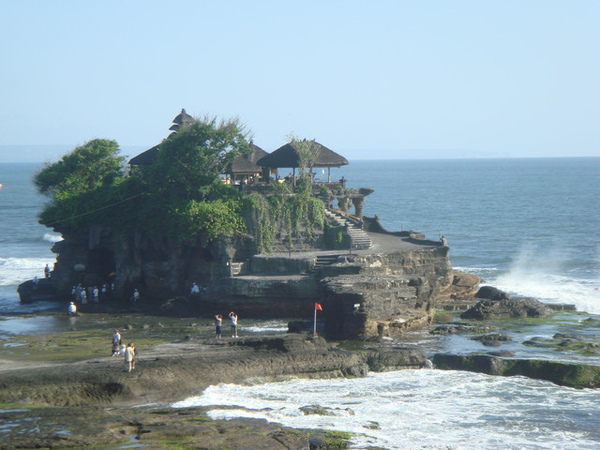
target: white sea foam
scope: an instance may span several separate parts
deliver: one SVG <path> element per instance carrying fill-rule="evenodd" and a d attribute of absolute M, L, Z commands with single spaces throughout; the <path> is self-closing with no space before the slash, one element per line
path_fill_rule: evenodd
<path fill-rule="evenodd" d="M 63 239 L 62 235 L 48 232 L 49 233 L 45 233 L 43 239 L 46 241 L 54 243 L 57 242 L 62 241 Z"/>
<path fill-rule="evenodd" d="M 0 258 L 0 286 L 6 286 L 17 285 L 36 276 L 40 277 L 40 278 L 44 276 L 44 268 L 47 263 L 51 268 L 55 261 L 55 258 Z"/>
<path fill-rule="evenodd" d="M 254 323 L 249 325 L 245 325 L 240 328 L 240 331 L 246 331 L 256 333 L 284 333 L 288 331 L 288 327 L 287 322 L 283 322 L 280 320 L 271 320 L 269 321 L 263 321 Z"/>
<path fill-rule="evenodd" d="M 297 380 L 253 386 L 224 384 L 208 388 L 203 395 L 175 403 L 173 407 L 214 406 L 209 415 L 217 420 L 238 417 L 256 417 L 298 428 L 316 428 L 333 429 L 355 433 L 354 448 L 381 446 L 387 448 L 520 449 L 560 448 L 581 449 L 597 448 L 600 439 L 595 420 L 600 391 L 592 390 L 577 390 L 556 386 L 550 383 L 518 377 L 494 377 L 481 374 L 452 371 L 422 370 L 408 370 L 371 375 L 357 379 L 313 380 Z M 312 405 L 326 407 L 331 415 L 304 414 L 300 408 Z"/>

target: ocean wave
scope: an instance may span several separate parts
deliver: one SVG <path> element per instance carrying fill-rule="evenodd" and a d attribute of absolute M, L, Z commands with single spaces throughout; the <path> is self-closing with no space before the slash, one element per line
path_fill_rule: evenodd
<path fill-rule="evenodd" d="M 531 448 L 594 448 L 599 437 L 595 419 L 600 392 L 593 390 L 577 390 L 556 386 L 548 382 L 517 377 L 498 377 L 458 371 L 426 370 L 422 369 L 373 374 L 364 378 L 324 380 L 294 380 L 250 386 L 224 384 L 208 387 L 200 397 L 192 397 L 172 405 L 173 407 L 210 406 L 209 416 L 215 419 L 227 419 L 244 416 L 264 419 L 298 428 L 333 429 L 355 433 L 354 444 L 359 448 L 374 446 L 393 449 L 418 448 L 491 449 L 500 448 L 514 449 Z M 311 405 L 324 408 L 329 415 L 305 414 L 303 408 Z"/>
<path fill-rule="evenodd" d="M 62 235 L 48 232 L 44 234 L 43 240 L 54 243 L 57 242 L 62 241 L 63 239 Z"/>
<path fill-rule="evenodd" d="M 573 304 L 578 311 L 583 311 L 594 314 L 600 314 L 600 282 L 596 280 L 589 280 L 575 279 L 568 276 L 544 273 L 526 274 L 512 271 L 499 277 L 494 281 L 494 285 L 510 294 L 534 298 L 545 303 L 562 304 Z"/>
<path fill-rule="evenodd" d="M 0 286 L 16 286 L 24 281 L 34 278 L 35 276 L 42 277 L 44 276 L 44 268 L 47 263 L 51 268 L 55 261 L 55 258 L 0 258 Z"/>

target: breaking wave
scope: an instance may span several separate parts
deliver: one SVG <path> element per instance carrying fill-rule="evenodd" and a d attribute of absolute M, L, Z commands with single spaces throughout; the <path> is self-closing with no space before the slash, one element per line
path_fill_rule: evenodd
<path fill-rule="evenodd" d="M 497 377 L 474 373 L 422 369 L 373 374 L 364 378 L 325 380 L 294 380 L 251 386 L 224 384 L 208 387 L 200 397 L 192 397 L 171 406 L 175 407 L 210 406 L 209 415 L 216 420 L 243 417 L 261 418 L 296 428 L 331 429 L 355 433 L 353 448 L 383 447 L 393 449 L 417 448 L 446 449 L 530 449 L 553 448 L 587 449 L 596 448 L 600 439 L 596 421 L 597 403 L 600 399 L 600 390 L 578 390 L 557 386 L 547 382 L 517 377 Z"/>
<path fill-rule="evenodd" d="M 51 266 L 55 263 L 55 258 L 0 258 L 0 286 L 16 286 L 26 280 L 32 279 L 36 276 L 40 277 L 40 278 L 44 276 L 44 268 L 46 264 Z"/>
<path fill-rule="evenodd" d="M 53 233 L 45 233 L 43 239 L 46 241 L 54 243 L 57 242 L 62 241 L 63 239 L 62 235 Z"/>
<path fill-rule="evenodd" d="M 484 279 L 484 283 L 492 285 L 514 296 L 530 297 L 546 303 L 557 304 L 574 304 L 577 310 L 600 315 L 600 256 L 590 265 L 589 259 L 583 263 L 578 259 L 578 255 L 572 250 L 553 246 L 544 247 L 528 244 L 523 247 L 507 269 L 462 269 L 467 272 L 476 274 Z"/>

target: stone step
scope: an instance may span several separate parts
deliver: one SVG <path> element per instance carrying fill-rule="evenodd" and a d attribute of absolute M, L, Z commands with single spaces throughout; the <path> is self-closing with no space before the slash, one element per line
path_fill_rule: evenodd
<path fill-rule="evenodd" d="M 326 216 L 340 226 L 346 226 L 348 235 L 350 236 L 351 248 L 354 249 L 369 249 L 372 245 L 372 241 L 369 235 L 350 221 L 343 215 L 337 212 L 326 209 L 325 212 Z"/>
<path fill-rule="evenodd" d="M 316 260 L 315 267 L 320 267 L 330 265 L 338 261 L 339 257 L 339 255 L 319 255 Z"/>

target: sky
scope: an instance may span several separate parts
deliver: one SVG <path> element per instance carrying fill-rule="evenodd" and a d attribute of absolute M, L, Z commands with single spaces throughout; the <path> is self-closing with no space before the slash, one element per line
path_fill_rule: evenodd
<path fill-rule="evenodd" d="M 104 0 L 95 2 L 75 0 L 0 0 L 0 162 L 53 162 L 77 146 L 95 138 L 115 139 L 126 156 L 133 156 L 167 138 L 172 120 L 183 108 L 194 117 L 239 118 L 251 132 L 254 143 L 270 153 L 286 143 L 290 135 L 315 140 L 350 159 L 478 158 L 600 156 L 600 0 L 446 0 L 400 1 L 307 0 L 295 1 L 232 0 L 208 1 Z"/>

